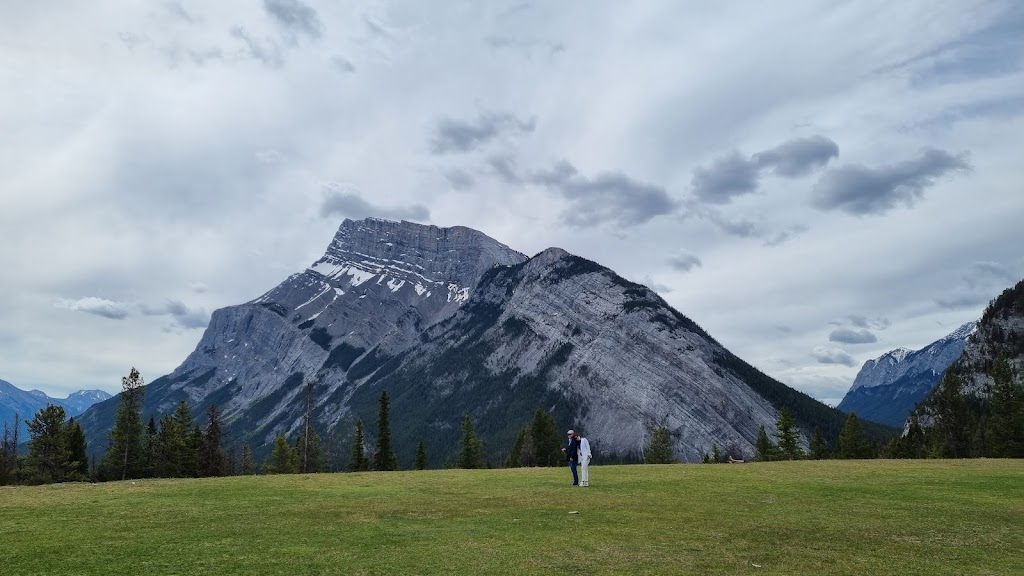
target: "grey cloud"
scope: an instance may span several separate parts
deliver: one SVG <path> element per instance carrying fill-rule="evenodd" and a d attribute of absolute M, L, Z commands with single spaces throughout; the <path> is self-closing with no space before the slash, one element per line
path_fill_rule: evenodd
<path fill-rule="evenodd" d="M 673 288 L 667 285 L 656 282 L 652 277 L 648 275 L 643 278 L 641 283 L 647 286 L 660 294 L 667 294 L 673 292 Z"/>
<path fill-rule="evenodd" d="M 385 28 L 385 26 L 369 16 L 364 16 L 363 20 L 367 29 L 371 34 L 373 36 L 384 39 L 390 39 L 393 35 L 390 31 Z"/>
<path fill-rule="evenodd" d="M 837 364 L 852 367 L 856 366 L 857 362 L 850 354 L 839 348 L 822 347 L 818 347 L 813 350 L 812 356 L 820 363 L 825 364 Z"/>
<path fill-rule="evenodd" d="M 775 175 L 788 178 L 795 178 L 803 176 L 823 167 L 832 159 L 839 156 L 839 149 L 837 144 L 830 139 L 819 135 L 807 138 L 799 138 L 788 141 L 772 149 L 757 153 L 751 158 L 760 168 L 770 168 Z"/>
<path fill-rule="evenodd" d="M 942 150 L 927 148 L 920 153 L 918 158 L 876 168 L 853 164 L 832 169 L 826 172 L 813 187 L 813 205 L 820 210 L 838 210 L 858 216 L 883 214 L 900 204 L 910 207 L 922 197 L 925 189 L 935 184 L 938 179 L 950 173 L 967 172 L 971 169 L 965 154 L 954 156 Z"/>
<path fill-rule="evenodd" d="M 997 262 L 983 261 L 978 261 L 969 266 L 970 277 L 981 275 L 989 276 L 996 279 L 1010 281 L 1017 279 L 1015 274 L 1007 267 Z"/>
<path fill-rule="evenodd" d="M 206 293 L 209 289 L 205 283 L 197 281 L 189 284 L 189 289 L 196 293 Z"/>
<path fill-rule="evenodd" d="M 125 304 L 96 297 L 87 297 L 75 300 L 58 300 L 55 305 L 56 307 L 74 311 L 82 312 L 96 315 L 111 319 L 124 319 L 130 315 L 128 307 Z"/>
<path fill-rule="evenodd" d="M 737 151 L 726 156 L 716 159 L 709 167 L 699 167 L 694 170 L 692 181 L 692 186 L 694 194 L 698 199 L 708 203 L 717 204 L 728 204 L 733 197 L 751 193 L 757 189 L 759 176 L 759 167 L 756 162 L 743 158 Z"/>
<path fill-rule="evenodd" d="M 831 332 L 829 336 L 830 341 L 849 344 L 860 344 L 877 342 L 877 337 L 872 333 L 865 329 L 860 329 L 840 328 Z"/>
<path fill-rule="evenodd" d="M 280 67 L 284 64 L 283 51 L 280 46 L 272 40 L 268 39 L 261 41 L 251 36 L 244 28 L 240 27 L 234 27 L 231 31 L 231 36 L 241 41 L 246 45 L 247 51 L 246 55 L 267 65 L 275 68 Z"/>
<path fill-rule="evenodd" d="M 484 42 L 493 52 L 497 52 L 505 50 L 522 52 L 528 60 L 532 60 L 535 51 L 539 51 L 543 55 L 552 58 L 566 51 L 565 43 L 555 41 L 536 39 L 521 39 L 505 36 L 496 35 L 484 37 Z"/>
<path fill-rule="evenodd" d="M 869 318 L 863 315 L 854 314 L 847 317 L 853 326 L 861 328 L 869 328 L 875 330 L 884 330 L 892 324 L 888 319 L 883 317 Z"/>
<path fill-rule="evenodd" d="M 359 219 L 372 216 L 392 219 L 425 222 L 430 220 L 429 210 L 424 206 L 416 204 L 403 207 L 390 208 L 372 204 L 363 199 L 359 194 L 343 186 L 331 183 L 324 186 L 325 197 L 320 207 L 320 216 L 325 217 L 337 214 L 354 219 Z"/>
<path fill-rule="evenodd" d="M 471 174 L 461 169 L 453 169 L 445 172 L 444 176 L 454 190 L 466 190 L 472 188 L 475 183 L 475 180 Z"/>
<path fill-rule="evenodd" d="M 993 295 L 975 291 L 958 290 L 946 296 L 935 299 L 935 303 L 942 308 L 953 309 L 962 309 L 980 306 L 989 302 Z"/>
<path fill-rule="evenodd" d="M 195 24 L 200 22 L 200 19 L 189 13 L 179 1 L 170 1 L 165 3 L 165 6 L 168 13 L 177 18 L 189 24 Z"/>
<path fill-rule="evenodd" d="M 968 81 L 982 78 L 1003 76 L 1019 71 L 1024 60 L 1024 36 L 1021 32 L 1024 28 L 1024 7 L 1018 2 L 1004 3 L 1001 12 L 993 14 L 987 25 L 967 33 L 930 51 L 893 67 L 898 70 L 907 68 L 911 73 L 911 84 L 919 88 L 926 88 L 938 85 Z"/>
<path fill-rule="evenodd" d="M 343 56 L 339 55 L 336 55 L 331 58 L 331 65 L 338 71 L 344 74 L 354 73 L 357 70 L 352 62 Z"/>
<path fill-rule="evenodd" d="M 998 295 L 1000 291 L 1020 279 L 1009 267 L 997 262 L 985 261 L 978 261 L 969 265 L 959 285 L 952 289 L 946 294 L 935 299 L 935 303 L 942 308 L 953 309 L 962 309 L 983 306 Z"/>
<path fill-rule="evenodd" d="M 637 181 L 620 172 L 601 173 L 592 178 L 580 175 L 573 165 L 561 160 L 551 170 L 536 174 L 533 178 L 534 183 L 554 189 L 573 205 L 562 214 L 563 221 L 571 225 L 581 227 L 593 226 L 608 222 L 614 222 L 624 226 L 631 226 L 641 224 L 657 216 L 672 213 L 677 205 L 661 187 Z"/>
<path fill-rule="evenodd" d="M 687 272 L 696 267 L 701 267 L 702 263 L 698 256 L 686 251 L 682 251 L 670 258 L 669 265 L 675 270 L 683 272 Z"/>
<path fill-rule="evenodd" d="M 735 151 L 716 159 L 707 167 L 697 167 L 693 172 L 691 187 L 696 198 L 709 204 L 727 204 L 735 197 L 756 192 L 763 172 L 769 171 L 775 176 L 787 178 L 799 178 L 823 167 L 840 153 L 838 145 L 831 139 L 818 135 L 806 138 L 798 138 L 787 141 L 771 149 L 759 152 L 748 158 Z"/>
<path fill-rule="evenodd" d="M 520 135 L 533 132 L 535 128 L 535 119 L 522 120 L 511 114 L 505 113 L 483 113 L 476 120 L 470 122 L 448 118 L 443 119 L 438 123 L 436 132 L 430 144 L 432 154 L 443 154 L 457 152 L 468 152 L 482 146 L 504 134 Z"/>
<path fill-rule="evenodd" d="M 570 162 L 564 160 L 558 161 L 549 169 L 532 172 L 522 172 L 517 166 L 514 159 L 508 156 L 493 156 L 487 161 L 494 175 L 505 184 L 514 185 L 524 184 L 538 186 L 552 190 L 570 202 L 571 207 L 562 213 L 562 221 L 575 227 L 587 227 L 612 222 L 625 226 L 642 224 L 657 216 L 672 213 L 679 206 L 662 187 L 637 181 L 620 172 L 604 172 L 592 177 L 583 176 Z"/>
<path fill-rule="evenodd" d="M 173 300 L 168 300 L 163 306 L 148 306 L 144 305 L 140 307 L 143 314 L 150 316 L 158 316 L 167 315 L 172 316 L 177 324 L 185 329 L 205 328 L 209 323 L 210 316 L 205 310 L 190 308 L 181 301 Z"/>
<path fill-rule="evenodd" d="M 315 10 L 309 6 L 297 0 L 263 0 L 263 6 L 266 12 L 279 23 L 292 31 L 303 34 L 312 39 L 320 39 L 323 27 Z"/>
<path fill-rule="evenodd" d="M 515 161 L 511 157 L 503 156 L 494 156 L 486 160 L 493 173 L 501 182 L 511 185 L 519 185 L 524 182 L 523 178 L 519 173 Z"/>
<path fill-rule="evenodd" d="M 778 246 L 795 237 L 808 231 L 809 227 L 805 225 L 794 225 L 787 229 L 776 233 L 763 241 L 766 246 Z"/>

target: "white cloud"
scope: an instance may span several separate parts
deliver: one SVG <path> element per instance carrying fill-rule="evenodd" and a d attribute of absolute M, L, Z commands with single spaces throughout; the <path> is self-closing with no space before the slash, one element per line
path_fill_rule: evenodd
<path fill-rule="evenodd" d="M 599 262 L 630 278 L 656 278 L 666 299 L 745 360 L 818 398 L 835 398 L 857 368 L 829 347 L 829 321 L 873 333 L 878 341 L 857 344 L 856 357 L 873 357 L 896 346 L 921 347 L 978 316 L 987 301 L 1024 274 L 1019 253 L 1024 116 L 1018 4 L 981 1 L 827 5 L 811 0 L 771 5 L 591 2 L 492 7 L 485 3 L 431 5 L 415 2 L 330 3 L 295 0 L 166 3 L 163 8 L 101 1 L 62 4 L 59 18 L 37 2 L 0 3 L 0 29 L 6 59 L 0 77 L 0 226 L 15 249 L 0 251 L 1 379 L 59 394 L 90 386 L 113 390 L 133 364 L 150 380 L 170 371 L 195 347 L 206 312 L 250 300 L 320 257 L 344 215 L 377 215 L 475 227 L 528 254 L 556 245 Z M 701 263 L 679 274 L 679 246 Z M 705 202 L 697 202 L 692 185 L 703 168 L 701 183 Z M 750 38 L 757 38 L 757 58 L 750 58 Z M 920 155 L 926 147 L 950 156 Z"/>

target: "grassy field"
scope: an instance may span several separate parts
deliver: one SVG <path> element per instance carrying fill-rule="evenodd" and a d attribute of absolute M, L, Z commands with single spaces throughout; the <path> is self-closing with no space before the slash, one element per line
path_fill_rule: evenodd
<path fill-rule="evenodd" d="M 966 461 L 815 461 L 732 465 L 594 466 L 589 489 L 570 486 L 568 469 L 536 469 L 336 474 L 144 481 L 0 488 L 0 573 L 22 576 L 38 574 L 727 574 L 1024 574 L 1024 461 L 970 460 Z"/>

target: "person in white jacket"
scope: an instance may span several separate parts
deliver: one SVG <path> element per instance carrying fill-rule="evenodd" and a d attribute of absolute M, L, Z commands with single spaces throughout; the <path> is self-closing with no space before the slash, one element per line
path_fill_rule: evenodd
<path fill-rule="evenodd" d="M 580 479 L 579 486 L 584 487 L 589 486 L 589 476 L 588 472 L 589 464 L 592 458 L 592 454 L 589 441 L 576 432 L 575 436 L 579 444 L 578 456 L 579 454 Z"/>

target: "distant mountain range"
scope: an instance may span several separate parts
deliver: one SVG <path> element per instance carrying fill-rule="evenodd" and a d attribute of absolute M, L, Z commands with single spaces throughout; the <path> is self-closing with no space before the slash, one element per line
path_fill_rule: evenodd
<path fill-rule="evenodd" d="M 861 418 L 892 426 L 901 426 L 914 408 L 938 383 L 948 367 L 958 359 L 963 351 L 969 337 L 975 330 L 976 322 L 968 322 L 950 334 L 917 351 L 902 348 L 898 348 L 866 362 L 857 375 L 851 388 L 837 407 L 845 413 L 854 412 Z"/>
<path fill-rule="evenodd" d="M 735 457 L 752 457 L 760 425 L 772 434 L 781 407 L 788 407 L 801 427 L 805 443 L 815 425 L 834 441 L 844 421 L 843 414 L 765 375 L 737 357 L 647 287 L 626 280 L 599 264 L 552 247 L 530 258 L 475 230 L 462 227 L 444 228 L 369 218 L 344 221 L 322 259 L 251 302 L 217 310 L 197 347 L 173 373 L 153 380 L 145 388 L 144 419 L 168 413 L 183 399 L 199 419 L 210 404 L 218 405 L 228 443 L 248 443 L 256 455 L 266 454 L 278 433 L 296 438 L 309 384 L 316 430 L 343 467 L 355 419 L 363 420 L 370 445 L 375 441 L 378 397 L 386 390 L 391 398 L 392 433 L 402 467 L 411 465 L 418 440 L 424 439 L 432 466 L 452 461 L 457 451 L 463 414 L 470 413 L 491 463 L 502 463 L 518 432 L 538 408 L 553 415 L 561 428 L 583 429 L 599 458 L 640 458 L 653 430 L 661 425 L 668 427 L 678 459 L 697 461 L 716 444 Z M 118 402 L 113 399 L 95 405 L 80 418 L 92 450 L 103 451 Z"/>
<path fill-rule="evenodd" d="M 39 390 L 23 391 L 5 380 L 0 380 L 0 431 L 4 424 L 13 425 L 16 414 L 18 419 L 20 441 L 28 440 L 25 421 L 30 419 L 41 409 L 50 404 L 62 406 L 69 416 L 78 416 L 95 403 L 109 399 L 112 395 L 101 390 L 80 390 L 63 399 L 51 397 Z"/>

